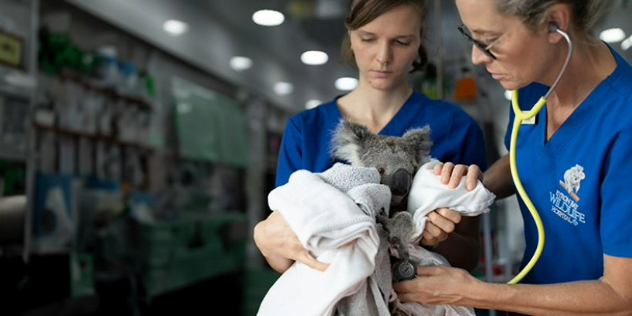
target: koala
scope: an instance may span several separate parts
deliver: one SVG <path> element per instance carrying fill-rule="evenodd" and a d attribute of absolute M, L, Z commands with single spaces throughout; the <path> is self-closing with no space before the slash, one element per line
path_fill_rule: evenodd
<path fill-rule="evenodd" d="M 382 184 L 387 185 L 391 191 L 390 213 L 378 216 L 376 220 L 388 233 L 388 239 L 390 244 L 395 247 L 407 263 L 408 260 L 408 250 L 406 243 L 413 229 L 413 217 L 407 210 L 407 199 L 414 175 L 421 165 L 429 161 L 429 155 L 432 144 L 429 126 L 409 130 L 401 137 L 378 135 L 372 133 L 366 126 L 343 119 L 334 132 L 332 152 L 333 157 L 346 161 L 353 166 L 376 168 L 380 174 Z"/>
<path fill-rule="evenodd" d="M 392 192 L 391 209 L 397 211 L 406 210 L 407 195 L 412 184 L 412 178 L 421 165 L 429 161 L 429 154 L 432 143 L 430 136 L 430 126 L 409 130 L 401 137 L 386 136 L 373 134 L 366 126 L 343 119 L 334 132 L 332 153 L 334 157 L 349 162 L 352 166 L 365 167 L 375 167 L 381 175 L 381 183 L 388 186 Z"/>
<path fill-rule="evenodd" d="M 568 170 L 564 173 L 564 182 L 568 191 L 573 193 L 577 193 L 580 188 L 580 184 L 583 179 L 585 179 L 585 175 L 583 167 L 577 164 L 575 166 Z"/>

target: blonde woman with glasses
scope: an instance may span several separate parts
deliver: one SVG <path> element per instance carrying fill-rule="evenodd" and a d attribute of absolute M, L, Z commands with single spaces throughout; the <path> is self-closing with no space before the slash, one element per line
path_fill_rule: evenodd
<path fill-rule="evenodd" d="M 520 194 L 518 198 L 525 225 L 526 248 L 521 268 L 525 268 L 539 247 L 539 230 L 526 202 L 530 200 L 539 214 L 546 238 L 537 261 L 517 284 L 493 284 L 479 281 L 462 269 L 443 267 L 419 267 L 416 279 L 395 284 L 400 300 L 430 304 L 451 304 L 533 315 L 632 315 L 632 195 L 628 192 L 632 175 L 632 67 L 609 45 L 592 36 L 589 32 L 600 11 L 600 1 L 556 0 L 455 0 L 463 23 L 457 30 L 472 43 L 472 62 L 485 67 L 492 77 L 508 90 L 518 90 L 514 100 L 518 110 L 528 111 L 542 99 L 546 101 L 533 122 L 513 125 L 515 115 L 512 110 L 505 144 L 510 148 L 512 131 L 516 129 L 520 131 L 515 142 L 517 173 L 527 197 Z M 516 191 L 510 170 L 514 162 L 506 155 L 491 166 L 484 174 L 483 184 L 500 198 L 513 195 Z"/>

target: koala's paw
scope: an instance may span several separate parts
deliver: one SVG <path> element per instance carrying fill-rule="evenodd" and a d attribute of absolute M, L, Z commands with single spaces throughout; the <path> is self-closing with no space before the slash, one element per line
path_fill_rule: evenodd
<path fill-rule="evenodd" d="M 411 213 L 403 211 L 395 214 L 392 218 L 388 219 L 387 227 L 385 228 L 388 230 L 390 238 L 396 237 L 403 241 L 407 241 L 411 234 L 413 230 L 413 218 Z"/>
<path fill-rule="evenodd" d="M 403 211 L 397 213 L 391 218 L 389 218 L 384 226 L 385 229 L 388 233 L 388 239 L 391 246 L 395 248 L 399 254 L 398 258 L 408 261 L 409 257 L 407 242 L 413 230 L 413 218 L 410 213 Z"/>

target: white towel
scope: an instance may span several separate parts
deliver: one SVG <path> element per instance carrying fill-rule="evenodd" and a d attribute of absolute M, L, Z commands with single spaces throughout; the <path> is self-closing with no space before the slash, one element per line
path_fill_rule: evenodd
<path fill-rule="evenodd" d="M 450 190 L 445 184 L 441 183 L 440 176 L 434 175 L 434 166 L 440 162 L 434 158 L 420 167 L 415 175 L 408 199 L 408 211 L 413 214 L 414 229 L 409 240 L 409 254 L 412 261 L 416 262 L 421 266 L 444 265 L 449 266 L 448 262 L 443 256 L 425 249 L 419 245 L 426 222 L 429 213 L 438 208 L 450 208 L 460 212 L 466 216 L 475 216 L 487 212 L 495 199 L 495 195 L 485 188 L 479 180 L 474 190 L 468 191 L 465 187 L 466 177 L 462 178 L 458 187 Z M 398 306 L 413 315 L 441 315 L 452 316 L 475 315 L 474 309 L 469 307 L 446 305 L 424 305 L 417 303 L 406 303 Z"/>
<path fill-rule="evenodd" d="M 286 185 L 274 189 L 268 196 L 269 207 L 280 212 L 297 235 L 304 247 L 308 250 L 320 261 L 331 264 L 323 273 L 297 262 L 281 276 L 269 290 L 261 303 L 257 316 L 275 315 L 331 315 L 337 302 L 342 298 L 353 294 L 365 286 L 368 278 L 375 271 L 375 258 L 379 245 L 379 238 L 376 228 L 374 214 L 383 208 L 388 213 L 390 200 L 390 189 L 386 186 L 379 184 L 379 173 L 373 168 L 359 168 L 338 163 L 322 174 L 315 174 L 305 170 L 300 170 L 293 173 Z"/>
<path fill-rule="evenodd" d="M 435 159 L 430 159 L 430 161 L 421 166 L 415 175 L 413 181 L 408 199 L 408 211 L 412 213 L 414 218 L 415 227 L 411 237 L 410 242 L 415 243 L 419 242 L 424 229 L 428 214 L 438 208 L 450 208 L 461 213 L 466 216 L 475 216 L 489 211 L 489 208 L 495 200 L 495 195 L 484 187 L 480 181 L 473 191 L 468 191 L 465 187 L 466 177 L 462 178 L 460 183 L 456 189 L 450 189 L 441 182 L 440 176 L 434 174 L 434 167 L 439 161 Z"/>

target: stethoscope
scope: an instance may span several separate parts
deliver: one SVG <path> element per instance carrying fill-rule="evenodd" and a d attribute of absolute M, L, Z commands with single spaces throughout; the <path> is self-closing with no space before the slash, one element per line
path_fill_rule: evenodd
<path fill-rule="evenodd" d="M 512 107 L 515 115 L 513 123 L 513 127 L 511 135 L 509 155 L 510 157 L 510 166 L 512 178 L 515 185 L 520 196 L 530 212 L 536 224 L 538 235 L 538 243 L 534 254 L 530 260 L 520 272 L 511 280 L 506 284 L 516 284 L 526 276 L 536 264 L 540 257 L 544 247 L 545 237 L 544 228 L 540 217 L 535 207 L 529 198 L 522 184 L 517 171 L 516 160 L 516 146 L 518 133 L 523 121 L 531 119 L 537 115 L 545 104 L 548 97 L 552 91 L 556 88 L 568 65 L 573 51 L 573 44 L 568 34 L 560 29 L 554 24 L 549 24 L 549 32 L 556 32 L 563 36 L 569 45 L 568 53 L 564 64 L 554 83 L 550 87 L 545 95 L 541 97 L 531 110 L 527 111 L 522 111 L 519 105 L 518 90 L 514 90 L 512 97 Z"/>

